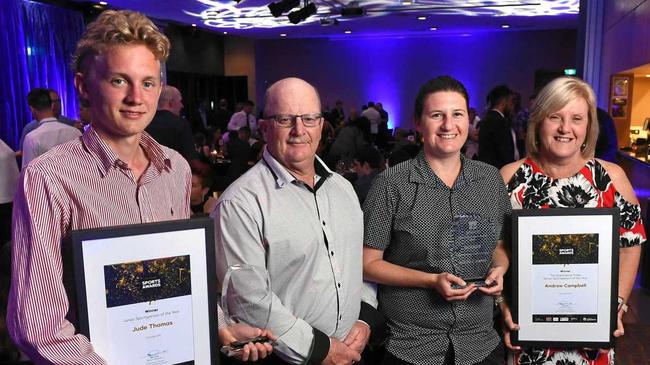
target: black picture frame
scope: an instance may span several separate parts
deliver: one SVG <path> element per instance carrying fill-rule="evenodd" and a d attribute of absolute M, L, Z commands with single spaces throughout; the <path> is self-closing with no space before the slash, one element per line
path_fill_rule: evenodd
<path fill-rule="evenodd" d="M 617 326 L 619 251 L 619 221 L 620 217 L 618 208 L 568 208 L 564 209 L 520 209 L 512 211 L 512 296 L 509 300 L 513 321 L 521 326 L 521 330 L 511 332 L 511 340 L 514 346 L 529 347 L 546 347 L 569 348 L 573 347 L 606 348 L 614 347 L 614 339 L 613 333 Z M 530 234 L 537 231 L 541 234 L 559 235 L 582 234 L 593 231 L 598 231 L 598 243 L 612 242 L 610 246 L 604 245 L 602 250 L 598 245 L 598 283 L 599 290 L 604 280 L 606 289 L 598 291 L 597 321 L 592 323 L 557 321 L 560 320 L 576 320 L 572 314 L 560 315 L 551 318 L 554 322 L 530 323 L 535 320 L 531 309 L 525 307 L 524 303 L 532 304 L 532 299 L 527 297 L 531 290 L 524 286 L 531 281 L 533 267 L 525 256 L 533 253 L 533 240 Z M 522 336 L 524 327 L 522 320 L 528 321 L 532 317 L 531 321 L 525 324 L 529 328 L 529 332 Z M 589 328 L 589 339 L 580 336 Z M 558 227 L 554 232 L 552 227 Z M 602 294 L 608 297 L 601 298 Z M 605 261 L 601 260 L 603 254 Z"/>
<path fill-rule="evenodd" d="M 70 236 L 79 332 L 88 337 L 98 353 L 103 356 L 100 349 L 107 347 L 100 342 L 109 340 L 105 333 L 93 333 L 91 329 L 96 324 L 92 317 L 97 313 L 108 310 L 109 294 L 103 299 L 107 306 L 95 306 L 93 298 L 89 301 L 90 292 L 98 293 L 97 288 L 89 290 L 89 282 L 98 282 L 96 278 L 87 278 L 88 273 L 102 274 L 102 280 L 107 280 L 103 276 L 105 268 L 111 266 L 111 257 L 94 257 L 89 251 L 101 248 L 105 252 L 115 252 L 110 245 L 121 240 L 136 240 L 149 249 L 145 257 L 132 252 L 129 261 L 117 261 L 117 265 L 172 259 L 176 258 L 175 249 L 179 257 L 187 257 L 187 265 L 191 265 L 189 276 L 190 285 L 192 316 L 193 322 L 198 322 L 197 318 L 201 320 L 199 324 L 192 323 L 194 350 L 194 359 L 202 359 L 183 362 L 179 364 L 219 364 L 219 354 L 217 342 L 217 289 L 214 238 L 214 222 L 208 217 L 80 230 L 72 231 Z M 187 242 L 169 243 L 186 234 L 189 238 Z M 97 268 L 96 262 L 106 260 L 106 266 Z M 193 275 L 196 268 L 202 275 Z M 202 329 L 197 337 L 197 327 Z M 202 259 L 192 260 L 193 255 Z M 137 251 L 136 244 L 131 251 Z M 196 242 L 190 242 L 192 236 Z M 106 286 L 105 293 L 110 290 Z"/>

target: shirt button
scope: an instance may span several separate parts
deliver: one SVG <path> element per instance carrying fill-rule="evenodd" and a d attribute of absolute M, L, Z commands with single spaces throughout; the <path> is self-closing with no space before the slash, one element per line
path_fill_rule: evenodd
<path fill-rule="evenodd" d="M 332 251 L 330 252 L 331 256 L 334 256 L 334 251 Z"/>
<path fill-rule="evenodd" d="M 339 318 L 339 320 L 342 320 L 342 315 L 340 315 Z"/>
<path fill-rule="evenodd" d="M 322 221 L 322 225 L 325 226 L 326 226 L 326 225 L 325 221 Z"/>
<path fill-rule="evenodd" d="M 341 288 L 341 283 L 338 283 L 338 288 Z"/>

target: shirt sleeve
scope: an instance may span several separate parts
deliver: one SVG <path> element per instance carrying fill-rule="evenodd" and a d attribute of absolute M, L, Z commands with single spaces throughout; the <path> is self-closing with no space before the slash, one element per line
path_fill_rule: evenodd
<path fill-rule="evenodd" d="M 246 119 L 246 115 L 241 113 L 234 113 L 231 118 L 227 126 L 228 130 L 231 131 L 238 131 L 241 125 L 246 125 L 247 123 Z"/>
<path fill-rule="evenodd" d="M 394 205 L 392 202 L 393 195 L 390 191 L 390 183 L 383 172 L 375 178 L 363 206 L 364 218 L 364 245 L 373 248 L 385 251 L 390 243 L 393 225 Z"/>
<path fill-rule="evenodd" d="M 262 276 L 269 275 L 266 270 L 264 240 L 261 234 L 262 223 L 255 217 L 252 209 L 239 203 L 228 200 L 220 200 L 216 208 L 211 215 L 215 222 L 216 251 L 217 259 L 217 277 L 221 283 L 229 267 L 236 264 L 245 264 L 254 266 L 261 271 Z M 241 292 L 237 293 L 247 305 L 246 309 L 249 319 L 258 323 L 247 323 L 254 326 L 264 327 L 268 317 L 268 327 L 278 338 L 278 344 L 274 350 L 282 359 L 292 364 L 302 364 L 309 360 L 314 346 L 314 330 L 306 321 L 293 315 L 290 309 L 284 306 L 278 297 L 271 291 L 271 313 L 269 317 L 267 302 L 253 299 L 247 300 L 247 295 L 259 295 L 260 291 L 251 290 L 257 287 L 265 289 L 266 284 L 259 280 L 248 280 L 242 285 L 233 284 L 234 288 L 246 288 L 246 293 Z"/>
<path fill-rule="evenodd" d="M 184 192 L 183 217 L 190 218 L 192 214 L 190 205 L 191 195 L 191 170 L 188 163 L 186 161 L 182 161 L 184 168 L 183 167 L 184 183 Z"/>
<path fill-rule="evenodd" d="M 620 224 L 619 231 L 620 239 L 619 241 L 620 247 L 630 247 L 642 244 L 646 241 L 646 232 L 641 217 L 641 209 L 639 204 L 634 204 L 628 201 L 619 193 L 615 191 L 615 205 L 619 208 L 620 220 Z"/>
<path fill-rule="evenodd" d="M 94 351 L 88 339 L 80 334 L 75 334 L 75 327 L 65 318 L 70 307 L 63 282 L 63 268 L 61 251 L 61 241 L 67 232 L 67 227 L 69 223 L 68 208 L 55 184 L 41 171 L 28 167 L 24 172 L 15 196 L 13 220 L 12 273 L 8 307 L 7 322 L 9 333 L 15 344 L 37 364 L 103 364 L 107 363 Z"/>
<path fill-rule="evenodd" d="M 32 160 L 38 155 L 37 149 L 36 142 L 33 138 L 26 137 L 23 144 L 22 167 L 23 170 L 29 163 Z"/>

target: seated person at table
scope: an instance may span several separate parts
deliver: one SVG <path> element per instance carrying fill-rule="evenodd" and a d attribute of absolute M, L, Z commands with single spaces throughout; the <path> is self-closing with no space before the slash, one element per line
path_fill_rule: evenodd
<path fill-rule="evenodd" d="M 361 204 L 363 204 L 374 179 L 382 170 L 382 165 L 384 160 L 380 152 L 376 148 L 369 146 L 364 146 L 357 154 L 353 162 L 353 168 L 358 178 L 354 181 L 353 186 Z"/>
<path fill-rule="evenodd" d="M 190 200 L 190 205 L 193 217 L 196 215 L 209 214 L 216 204 L 216 199 L 209 194 L 214 184 L 214 174 L 209 170 L 202 171 L 194 170 L 192 172 L 192 184 Z"/>

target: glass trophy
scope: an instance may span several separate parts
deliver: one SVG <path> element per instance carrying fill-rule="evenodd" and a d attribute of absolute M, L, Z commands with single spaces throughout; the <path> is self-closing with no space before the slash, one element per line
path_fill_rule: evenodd
<path fill-rule="evenodd" d="M 220 350 L 229 356 L 238 351 L 242 350 L 247 343 L 270 342 L 269 338 L 265 336 L 256 336 L 258 329 L 266 329 L 268 325 L 272 306 L 272 294 L 268 272 L 258 267 L 251 265 L 233 265 L 228 268 L 223 281 L 221 304 L 225 319 L 227 328 L 237 340 L 229 344 L 225 344 Z"/>
<path fill-rule="evenodd" d="M 454 274 L 464 280 L 468 285 L 472 283 L 478 286 L 485 286 L 485 279 L 491 266 L 493 252 L 496 246 L 496 236 L 494 233 L 494 225 L 490 219 L 484 217 L 479 214 L 460 214 L 453 217 L 450 241 L 451 259 L 454 270 Z M 463 287 L 455 284 L 453 288 L 461 288 Z"/>

